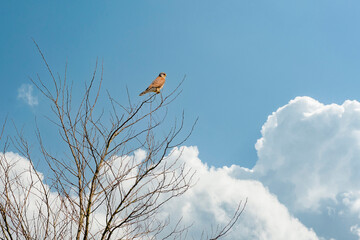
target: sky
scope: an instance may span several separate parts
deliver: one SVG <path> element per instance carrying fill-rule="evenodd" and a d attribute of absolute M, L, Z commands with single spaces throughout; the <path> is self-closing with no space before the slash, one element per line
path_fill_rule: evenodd
<path fill-rule="evenodd" d="M 133 99 L 139 100 L 138 94 L 161 72 L 168 73 L 163 93 L 169 93 L 186 75 L 182 94 L 170 110 L 170 114 L 185 112 L 188 130 L 197 117 L 199 120 L 192 135 L 184 145 L 190 155 L 184 161 L 193 163 L 205 180 L 194 187 L 192 196 L 186 197 L 188 202 L 199 201 L 195 197 L 212 196 L 225 188 L 232 193 L 212 203 L 215 217 L 220 213 L 223 201 L 234 204 L 238 198 L 249 197 L 249 204 L 243 218 L 235 233 L 245 239 L 360 239 L 360 190 L 356 183 L 360 180 L 359 134 L 360 88 L 360 31 L 358 25 L 360 21 L 360 2 L 352 0 L 254 1 L 231 0 L 223 1 L 158 0 L 146 1 L 45 1 L 2 1 L 0 9 L 0 68 L 2 88 L 0 88 L 0 120 L 7 118 L 12 121 L 6 133 L 15 134 L 13 123 L 35 141 L 33 129 L 35 120 L 41 123 L 46 139 L 56 134 L 43 116 L 50 113 L 49 104 L 28 79 L 39 76 L 45 81 L 51 80 L 32 39 L 38 43 L 53 71 L 63 75 L 67 63 L 67 75 L 77 88 L 91 78 L 97 59 L 104 70 L 104 88 L 121 101 L 126 99 L 126 86 Z M 202 208 L 198 205 L 199 219 L 203 219 Z M 168 212 L 180 214 L 169 206 Z M 215 176 L 222 180 L 218 182 L 211 181 Z M 49 145 L 55 151 L 56 144 Z M 263 198 L 263 202 L 254 199 Z"/>

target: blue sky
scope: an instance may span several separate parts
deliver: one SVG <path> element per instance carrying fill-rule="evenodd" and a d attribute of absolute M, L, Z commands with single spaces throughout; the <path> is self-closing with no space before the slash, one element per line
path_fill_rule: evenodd
<path fill-rule="evenodd" d="M 67 62 L 69 79 L 79 86 L 90 79 L 97 57 L 104 65 L 104 87 L 120 100 L 125 98 L 125 87 L 128 86 L 131 96 L 136 99 L 141 91 L 161 72 L 166 72 L 168 76 L 164 89 L 165 93 L 174 88 L 186 74 L 184 90 L 171 111 L 178 114 L 184 109 L 188 126 L 199 116 L 199 121 L 193 134 L 186 144 L 197 146 L 201 161 L 215 167 L 237 165 L 248 168 L 254 167 L 258 159 L 255 143 L 262 137 L 261 129 L 270 114 L 297 96 L 308 96 L 325 104 L 335 103 L 341 105 L 347 99 L 360 100 L 360 28 L 360 2 L 344 0 L 260 1 L 240 0 L 215 1 L 211 0 L 201 1 L 184 0 L 180 1 L 155 0 L 149 1 L 131 1 L 2 1 L 0 9 L 0 67 L 2 87 L 0 91 L 0 120 L 7 116 L 31 135 L 35 117 L 40 121 L 49 111 L 48 105 L 35 88 L 32 94 L 40 99 L 38 105 L 30 106 L 17 97 L 19 88 L 24 84 L 29 84 L 29 77 L 36 77 L 36 72 L 45 80 L 50 78 L 33 43 L 32 38 L 38 43 L 55 72 L 63 73 Z M 48 137 L 55 133 L 48 130 Z M 302 216 L 303 212 L 299 212 L 297 216 Z M 45 128 L 51 126 L 44 123 Z"/>
<path fill-rule="evenodd" d="M 105 88 L 113 90 L 114 94 L 123 94 L 124 86 L 128 86 L 134 96 L 161 71 L 169 73 L 165 90 L 174 87 L 186 73 L 185 90 L 178 104 L 180 112 L 183 108 L 189 121 L 199 117 L 199 124 L 188 144 L 198 146 L 204 160 L 212 165 L 219 166 L 236 163 L 251 167 L 256 161 L 255 141 L 260 137 L 260 128 L 270 113 L 296 96 L 308 95 L 326 103 L 341 103 L 346 99 L 358 99 L 359 54 L 358 3 L 354 1 L 199 1 L 88 1 L 84 3 L 69 1 L 54 2 L 42 1 L 31 2 L 27 1 L 14 2 L 4 1 L 0 10 L 2 37 L 0 41 L 0 70 L 2 74 L 1 105 L 2 113 L 22 119 L 31 118 L 34 110 L 27 108 L 16 99 L 16 91 L 22 83 L 28 83 L 28 76 L 34 77 L 36 73 L 43 73 L 43 78 L 47 76 L 31 38 L 37 41 L 55 71 L 63 73 L 67 61 L 69 69 L 69 78 L 79 83 L 90 78 L 97 56 L 104 64 Z"/>

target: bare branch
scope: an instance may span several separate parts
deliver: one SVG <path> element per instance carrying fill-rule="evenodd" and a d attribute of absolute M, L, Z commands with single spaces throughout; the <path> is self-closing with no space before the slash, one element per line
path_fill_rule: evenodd
<path fill-rule="evenodd" d="M 37 43 L 33 40 L 51 78 L 50 85 L 39 77 L 30 80 L 51 104 L 52 116 L 46 116 L 58 132 L 58 139 L 50 139 L 58 144 L 63 151 L 58 153 L 49 152 L 41 130 L 36 121 L 35 134 L 38 140 L 38 145 L 41 158 L 35 161 L 28 143 L 23 134 L 23 130 L 14 127 L 18 135 L 10 140 L 22 156 L 16 156 L 16 160 L 7 156 L 5 143 L 4 154 L 0 154 L 0 188 L 3 187 L 0 197 L 0 231 L 4 239 L 142 239 L 146 238 L 153 239 L 185 239 L 190 226 L 182 226 L 181 219 L 177 219 L 174 227 L 170 228 L 170 219 L 162 221 L 158 218 L 163 206 L 173 199 L 180 196 L 193 186 L 195 170 L 188 167 L 173 150 L 185 142 L 192 133 L 198 120 L 196 119 L 189 132 L 183 137 L 185 114 L 181 115 L 180 120 L 175 119 L 171 127 L 164 130 L 163 126 L 167 121 L 167 107 L 180 95 L 185 76 L 177 87 L 168 94 L 151 94 L 141 100 L 134 100 L 130 98 L 129 90 L 126 86 L 127 104 L 122 104 L 107 91 L 108 104 L 103 108 L 98 103 L 102 96 L 103 65 L 99 74 L 97 60 L 90 81 L 86 82 L 82 93 L 71 83 L 67 79 L 67 63 L 63 76 L 53 73 Z M 240 204 L 230 221 L 213 239 L 217 239 L 226 235 L 238 220 L 245 207 L 246 201 L 244 205 Z M 44 176 L 38 172 L 36 163 L 46 163 L 50 172 Z M 1 141 L 4 131 L 4 123 L 0 136 Z M 18 161 L 25 165 L 20 167 Z"/>

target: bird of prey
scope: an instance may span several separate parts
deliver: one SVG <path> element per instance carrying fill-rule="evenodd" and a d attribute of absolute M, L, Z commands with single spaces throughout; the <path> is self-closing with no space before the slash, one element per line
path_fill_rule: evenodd
<path fill-rule="evenodd" d="M 160 73 L 158 77 L 151 83 L 147 89 L 139 94 L 139 96 L 141 96 L 145 94 L 150 92 L 154 92 L 158 94 L 163 87 L 165 83 L 166 73 L 162 73 L 164 72 Z"/>

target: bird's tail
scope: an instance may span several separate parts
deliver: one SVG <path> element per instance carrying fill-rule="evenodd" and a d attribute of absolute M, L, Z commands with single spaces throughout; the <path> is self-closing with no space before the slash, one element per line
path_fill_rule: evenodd
<path fill-rule="evenodd" d="M 139 96 L 141 96 L 149 92 L 147 88 L 146 90 L 140 93 Z"/>

